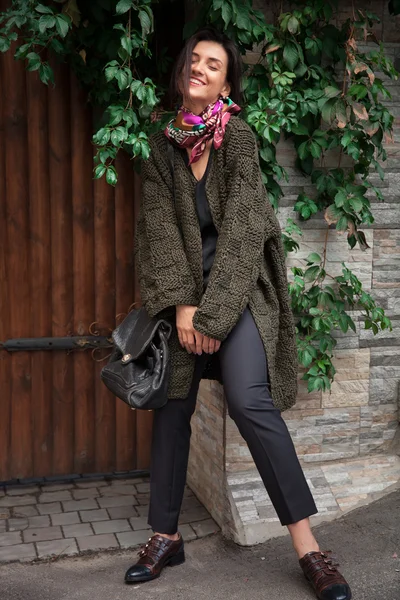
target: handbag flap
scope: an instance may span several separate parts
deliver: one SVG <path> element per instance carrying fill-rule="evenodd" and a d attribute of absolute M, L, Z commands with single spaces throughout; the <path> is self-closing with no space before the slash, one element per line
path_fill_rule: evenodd
<path fill-rule="evenodd" d="M 123 354 L 131 354 L 133 360 L 135 360 L 144 353 L 152 341 L 157 330 L 161 327 L 165 330 L 168 339 L 172 329 L 172 325 L 164 319 L 150 318 L 144 307 L 132 310 L 118 327 L 113 331 L 112 336 L 114 343 Z"/>

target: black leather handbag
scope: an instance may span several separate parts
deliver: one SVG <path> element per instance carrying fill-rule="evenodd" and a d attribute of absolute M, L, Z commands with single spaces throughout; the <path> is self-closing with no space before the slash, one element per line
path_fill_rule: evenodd
<path fill-rule="evenodd" d="M 114 346 L 108 364 L 101 370 L 101 379 L 111 392 L 126 403 L 133 409 L 153 410 L 160 408 L 166 404 L 170 366 L 168 341 L 172 330 L 172 324 L 163 319 L 151 318 L 143 306 L 139 309 L 133 309 L 113 332 L 112 337 Z"/>

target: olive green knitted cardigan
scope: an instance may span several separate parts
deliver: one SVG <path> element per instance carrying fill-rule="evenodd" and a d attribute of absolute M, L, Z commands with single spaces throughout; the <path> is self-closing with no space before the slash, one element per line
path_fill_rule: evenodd
<path fill-rule="evenodd" d="M 190 354 L 180 345 L 175 324 L 175 306 L 179 304 L 198 306 L 193 319 L 194 328 L 202 334 L 223 341 L 238 321 L 248 304 L 262 339 L 266 355 L 274 405 L 282 411 L 294 406 L 297 389 L 297 358 L 294 323 L 288 293 L 285 260 L 280 227 L 262 181 L 255 138 L 249 126 L 240 118 L 233 116 L 228 122 L 222 146 L 214 153 L 206 184 L 206 192 L 213 220 L 218 233 L 217 248 L 207 288 L 203 294 L 202 242 L 195 201 L 196 178 L 187 167 L 179 150 L 174 149 L 174 183 L 167 157 L 168 140 L 161 131 L 150 138 L 151 157 L 142 164 L 142 197 L 135 235 L 135 259 L 142 301 L 150 316 L 160 315 L 171 320 L 174 325 L 170 340 L 171 358 L 171 369 L 168 398 L 186 398 L 190 387 L 196 355 Z M 215 377 L 223 384 L 220 373 L 208 364 L 202 377 Z M 217 353 L 210 356 L 209 363 L 218 359 Z"/>

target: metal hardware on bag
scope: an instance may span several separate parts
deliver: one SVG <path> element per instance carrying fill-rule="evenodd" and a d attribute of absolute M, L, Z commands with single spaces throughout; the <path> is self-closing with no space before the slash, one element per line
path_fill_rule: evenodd
<path fill-rule="evenodd" d="M 132 355 L 131 354 L 127 354 L 122 357 L 121 362 L 125 363 L 129 361 L 131 359 Z"/>
<path fill-rule="evenodd" d="M 137 409 L 133 407 L 131 407 L 131 411 L 132 409 L 133 411 Z"/>

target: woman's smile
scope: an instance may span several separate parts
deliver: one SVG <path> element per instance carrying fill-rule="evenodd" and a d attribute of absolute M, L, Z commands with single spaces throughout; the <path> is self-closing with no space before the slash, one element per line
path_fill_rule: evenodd
<path fill-rule="evenodd" d="M 193 76 L 190 79 L 190 85 L 199 86 L 207 85 L 204 82 L 197 78 Z"/>

